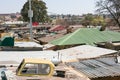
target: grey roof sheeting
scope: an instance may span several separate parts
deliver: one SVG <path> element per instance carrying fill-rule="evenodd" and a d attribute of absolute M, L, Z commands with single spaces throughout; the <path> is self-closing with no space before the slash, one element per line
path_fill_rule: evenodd
<path fill-rule="evenodd" d="M 89 45 L 80 45 L 82 46 L 78 46 L 66 49 L 56 51 L 59 52 L 63 57 L 62 56 L 63 63 L 65 61 L 66 63 L 67 59 L 69 62 L 69 60 L 82 59 L 86 59 L 95 58 L 107 55 L 111 55 L 110 54 L 112 55 L 117 53 L 117 51 L 103 48 L 93 46 Z"/>
<path fill-rule="evenodd" d="M 35 42 L 15 42 L 15 46 L 22 47 L 43 47 L 43 46 Z"/>
<path fill-rule="evenodd" d="M 8 64 L 12 65 L 16 64 L 15 65 L 20 63 L 24 58 L 32 58 L 43 59 L 52 60 L 54 56 L 55 57 L 58 56 L 56 52 L 54 51 L 0 51 L 0 65 L 10 65 Z M 17 63 L 14 63 L 15 62 Z"/>
<path fill-rule="evenodd" d="M 93 59 L 87 60 L 76 62 L 67 63 L 67 65 L 74 67 L 76 70 L 81 72 L 87 76 L 87 77 L 92 78 L 106 77 L 111 76 L 109 77 L 120 76 L 120 64 L 119 63 L 115 63 L 114 59 L 116 59 L 114 57 L 110 57 L 108 58 L 103 58 Z"/>
<path fill-rule="evenodd" d="M 55 57 L 55 59 L 58 59 L 58 52 L 59 54 L 59 59 L 63 61 L 64 62 L 73 61 L 79 59 L 86 59 L 100 57 L 106 55 L 113 54 L 117 53 L 117 51 L 108 49 L 101 48 L 88 45 L 81 45 L 83 46 L 72 47 L 74 48 L 65 49 L 57 51 L 52 51 L 46 50 L 48 51 L 0 51 L 0 65 L 4 63 L 4 65 L 6 61 L 9 61 L 9 64 L 12 64 L 13 62 L 14 61 L 19 63 L 21 62 L 23 58 L 40 58 L 44 59 L 53 60 L 53 57 Z"/>

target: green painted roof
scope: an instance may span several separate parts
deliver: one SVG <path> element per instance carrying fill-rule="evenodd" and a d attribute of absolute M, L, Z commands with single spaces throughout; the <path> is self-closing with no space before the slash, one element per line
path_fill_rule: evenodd
<path fill-rule="evenodd" d="M 94 45 L 94 43 L 102 42 L 111 41 L 120 41 L 120 33 L 111 31 L 99 31 L 98 29 L 90 28 L 82 28 L 80 29 L 79 29 L 74 32 L 70 34 L 66 35 L 65 36 L 55 40 L 54 40 L 49 43 L 56 45 L 68 45 L 81 44 L 85 44 Z"/>
<path fill-rule="evenodd" d="M 100 33 L 102 33 L 102 34 L 106 39 L 106 41 L 120 41 L 120 33 L 119 32 L 109 31 L 104 31 Z"/>

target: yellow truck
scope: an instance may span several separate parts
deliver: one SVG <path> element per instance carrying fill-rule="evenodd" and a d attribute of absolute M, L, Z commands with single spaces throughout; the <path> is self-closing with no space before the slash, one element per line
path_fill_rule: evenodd
<path fill-rule="evenodd" d="M 28 59 L 23 59 L 19 66 L 18 65 L 17 69 L 12 69 L 12 71 L 8 70 L 5 70 L 1 71 L 1 79 L 0 80 L 29 80 L 27 79 L 32 80 L 36 80 L 37 79 L 38 80 L 40 76 L 50 77 L 53 76 L 55 66 L 54 65 L 51 61 L 47 60 L 40 59 L 26 58 Z M 17 71 L 16 72 L 16 73 L 13 72 Z"/>
<path fill-rule="evenodd" d="M 64 64 L 60 64 L 56 66 L 53 65 L 56 65 L 52 63 L 55 63 L 52 61 L 55 61 L 56 64 L 56 61 L 57 60 L 55 60 L 51 61 L 42 59 L 30 58 L 26 58 L 24 59 L 23 59 L 21 63 L 20 62 L 19 66 L 11 65 L 12 66 L 8 65 L 10 66 L 5 65 L 5 66 L 0 65 L 0 80 L 70 80 L 72 75 L 73 76 L 76 76 L 74 77 L 73 78 L 75 79 L 71 79 L 72 80 L 81 80 L 79 79 L 78 78 L 77 76 L 74 75 L 77 75 L 75 71 L 72 71 L 74 70 L 70 68 L 70 69 L 66 66 Z"/>
<path fill-rule="evenodd" d="M 47 60 L 39 59 L 34 59 L 31 58 L 27 59 L 23 59 L 23 60 L 19 66 L 18 67 L 16 71 L 16 74 L 19 76 L 38 76 L 36 75 L 41 76 L 52 76 L 54 71 L 54 65 L 51 61 Z"/>

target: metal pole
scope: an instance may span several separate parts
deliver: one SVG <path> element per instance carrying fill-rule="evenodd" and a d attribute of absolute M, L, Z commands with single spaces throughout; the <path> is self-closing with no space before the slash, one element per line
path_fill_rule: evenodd
<path fill-rule="evenodd" d="M 58 61 L 59 59 L 60 53 L 58 51 Z"/>
<path fill-rule="evenodd" d="M 30 27 L 30 40 L 33 41 L 33 37 L 32 30 L 32 18 L 33 14 L 31 8 L 31 0 L 29 0 L 29 9 L 28 13 L 30 21 L 29 25 Z"/>

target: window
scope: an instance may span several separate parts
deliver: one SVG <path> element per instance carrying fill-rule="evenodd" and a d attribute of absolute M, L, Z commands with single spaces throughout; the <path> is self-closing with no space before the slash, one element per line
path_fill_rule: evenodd
<path fill-rule="evenodd" d="M 21 74 L 29 74 L 42 75 L 46 75 L 50 73 L 50 66 L 47 64 L 26 64 L 22 70 Z"/>

